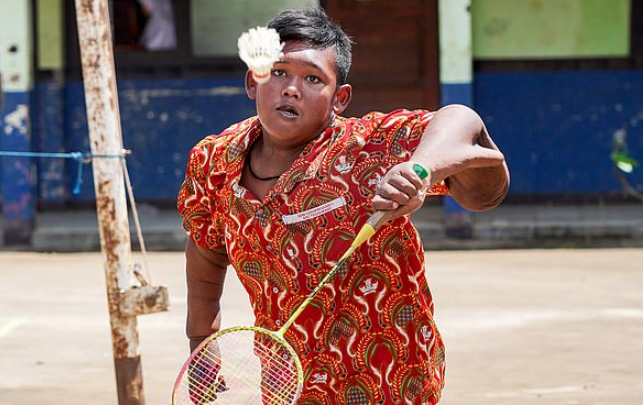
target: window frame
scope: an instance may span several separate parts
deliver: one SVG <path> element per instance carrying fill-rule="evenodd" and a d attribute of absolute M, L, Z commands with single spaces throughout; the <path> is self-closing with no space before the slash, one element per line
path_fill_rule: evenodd
<path fill-rule="evenodd" d="M 191 0 L 173 0 L 177 45 L 175 50 L 159 51 L 114 51 L 114 57 L 117 74 L 119 78 L 133 79 L 174 78 L 187 78 L 210 77 L 214 75 L 237 74 L 244 74 L 246 70 L 245 65 L 235 56 L 209 56 L 193 55 L 192 48 L 190 10 Z M 69 80 L 82 80 L 82 70 L 77 30 L 75 7 L 74 0 L 65 0 L 64 5 L 65 9 L 65 77 Z"/>

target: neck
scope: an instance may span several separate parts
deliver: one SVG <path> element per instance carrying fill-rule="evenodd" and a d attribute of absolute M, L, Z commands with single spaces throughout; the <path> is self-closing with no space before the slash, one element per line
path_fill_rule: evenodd
<path fill-rule="evenodd" d="M 248 152 L 247 159 L 247 164 L 250 175 L 257 180 L 262 181 L 272 181 L 277 179 L 290 168 L 293 162 L 305 147 L 306 145 L 292 149 L 283 150 L 279 150 L 273 147 L 268 146 L 264 141 L 264 137 L 260 136 L 251 146 Z M 253 153 L 256 162 L 265 164 L 255 164 L 253 169 Z M 258 166 L 265 170 L 259 170 Z"/>

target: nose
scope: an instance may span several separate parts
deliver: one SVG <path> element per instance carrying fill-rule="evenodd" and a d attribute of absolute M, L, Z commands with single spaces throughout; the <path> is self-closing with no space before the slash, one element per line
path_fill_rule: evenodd
<path fill-rule="evenodd" d="M 287 97 L 294 97 L 295 99 L 299 99 L 301 98 L 301 94 L 300 89 L 298 84 L 295 80 L 291 80 L 283 89 L 282 92 L 282 96 Z"/>

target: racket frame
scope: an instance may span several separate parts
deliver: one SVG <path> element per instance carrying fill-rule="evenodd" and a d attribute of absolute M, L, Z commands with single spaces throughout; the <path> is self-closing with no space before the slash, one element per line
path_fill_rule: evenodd
<path fill-rule="evenodd" d="M 281 329 L 278 331 L 272 331 L 265 328 L 254 326 L 238 326 L 227 328 L 217 332 L 209 336 L 202 342 L 197 347 L 191 354 L 187 361 L 184 364 L 174 385 L 172 397 L 172 405 L 180 404 L 178 396 L 184 383 L 184 379 L 188 377 L 191 367 L 194 367 L 194 361 L 198 362 L 202 357 L 207 355 L 206 348 L 214 341 L 227 334 L 238 332 L 247 331 L 269 336 L 269 338 L 279 343 L 288 353 L 292 358 L 296 373 L 296 382 L 297 388 L 295 394 L 293 403 L 298 399 L 303 388 L 304 374 L 300 359 L 297 353 L 284 337 Z"/>

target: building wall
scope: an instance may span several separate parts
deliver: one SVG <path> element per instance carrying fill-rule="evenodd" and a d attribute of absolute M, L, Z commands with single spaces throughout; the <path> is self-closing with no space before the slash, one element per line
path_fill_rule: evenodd
<path fill-rule="evenodd" d="M 0 107 L 0 150 L 21 153 L 29 152 L 32 143 L 31 118 L 33 114 L 31 107 L 31 91 L 33 87 L 33 44 L 31 24 L 32 8 L 28 2 L 17 0 L 5 0 L 0 3 L 0 67 L 3 95 Z M 35 185 L 35 166 L 32 159 L 19 157 L 0 157 L 0 198 L 3 208 L 2 212 L 4 233 L 4 242 L 8 245 L 24 245 L 30 239 L 36 202 L 33 190 Z"/>
<path fill-rule="evenodd" d="M 192 146 L 204 136 L 221 131 L 234 122 L 254 114 L 254 106 L 245 94 L 243 77 L 184 80 L 123 80 L 118 83 L 122 130 L 124 147 L 133 153 L 127 160 L 136 199 L 159 202 L 172 202 L 184 177 L 187 155 Z M 64 144 L 67 151 L 89 151 L 89 142 L 82 82 L 72 82 L 61 88 L 52 83 L 42 83 L 37 87 L 39 106 L 50 106 L 40 111 L 42 142 L 43 148 L 54 147 L 51 136 L 54 132 L 65 134 Z M 94 192 L 91 165 L 85 165 L 82 177 L 82 186 L 78 196 L 70 193 L 77 181 L 78 165 L 73 161 L 59 161 L 54 165 L 49 164 L 46 171 L 41 171 L 40 180 L 42 185 L 40 198 L 42 205 L 56 205 L 67 202 L 88 202 L 94 200 Z M 62 121 L 54 105 L 61 99 L 65 106 Z"/>
<path fill-rule="evenodd" d="M 641 160 L 643 151 L 643 71 L 521 72 L 481 73 L 475 75 L 474 84 L 475 104 L 490 132 L 505 154 L 511 171 L 512 179 L 511 193 L 516 196 L 617 194 L 623 192 L 614 174 L 610 158 L 615 132 L 625 129 L 630 150 Z M 630 176 L 632 184 L 643 186 L 643 171 L 640 167 Z"/>
<path fill-rule="evenodd" d="M 617 194 L 621 192 L 609 159 L 614 133 L 619 130 L 627 131 L 630 148 L 642 161 L 643 145 L 640 122 L 643 117 L 643 71 L 636 69 L 505 69 L 501 63 L 499 68 L 477 70 L 473 76 L 473 104 L 486 121 L 490 131 L 507 156 L 512 174 L 511 196 Z M 136 197 L 141 200 L 172 203 L 183 176 L 187 154 L 191 146 L 206 134 L 219 132 L 230 124 L 254 113 L 254 107 L 243 91 L 243 74 L 214 71 L 194 78 L 123 79 L 118 82 L 124 145 L 134 153 L 128 160 Z M 623 34 L 623 24 L 629 24 L 629 19 L 621 13 L 631 13 L 629 0 L 472 0 L 474 57 L 479 61 L 502 61 L 572 59 L 600 53 L 603 58 L 622 58 L 625 48 L 631 47 L 631 38 Z M 35 150 L 50 151 L 88 151 L 87 134 L 82 85 L 76 80 L 64 82 L 48 77 L 38 79 L 34 91 L 34 111 L 32 115 Z M 608 39 L 599 44 L 585 38 L 574 46 L 563 45 L 570 41 L 553 42 L 548 54 L 541 47 L 543 40 L 530 45 L 503 44 L 497 30 L 526 16 L 533 17 L 535 11 L 520 11 L 518 4 L 528 5 L 544 12 L 542 22 L 555 6 L 564 9 L 548 27 L 553 31 L 561 28 L 561 21 L 579 21 L 575 31 L 565 31 L 560 35 L 575 35 L 586 30 L 588 23 L 597 33 L 601 28 L 609 31 Z M 77 196 L 70 193 L 76 182 L 77 165 L 73 161 L 39 161 L 39 202 L 43 206 L 93 201 L 91 165 L 85 165 L 81 192 Z M 630 177 L 634 184 L 643 186 L 643 169 L 639 168 Z M 602 25 L 591 23 L 610 10 L 615 18 Z M 51 64 L 56 67 L 56 52 L 43 52 Z M 521 37 L 527 41 L 535 29 L 525 26 Z M 497 20 L 494 13 L 502 10 L 507 20 Z M 507 31 L 513 34 L 505 38 L 517 38 L 514 31 Z M 476 12 L 484 4 L 484 14 Z"/>
<path fill-rule="evenodd" d="M 473 55 L 477 59 L 562 59 L 596 57 L 622 57 L 628 55 L 630 47 L 630 22 L 631 0 L 472 0 Z"/>
<path fill-rule="evenodd" d="M 624 194 L 616 177 L 610 157 L 616 134 L 626 133 L 631 153 L 643 160 L 643 99 L 640 95 L 643 88 L 643 75 L 639 35 L 642 31 L 641 0 L 472 0 L 473 53 L 477 68 L 474 77 L 474 104 L 485 120 L 494 138 L 506 154 L 512 175 L 511 196 L 560 196 L 615 195 Z M 643 170 L 639 169 L 627 177 L 634 186 L 643 190 Z"/>

